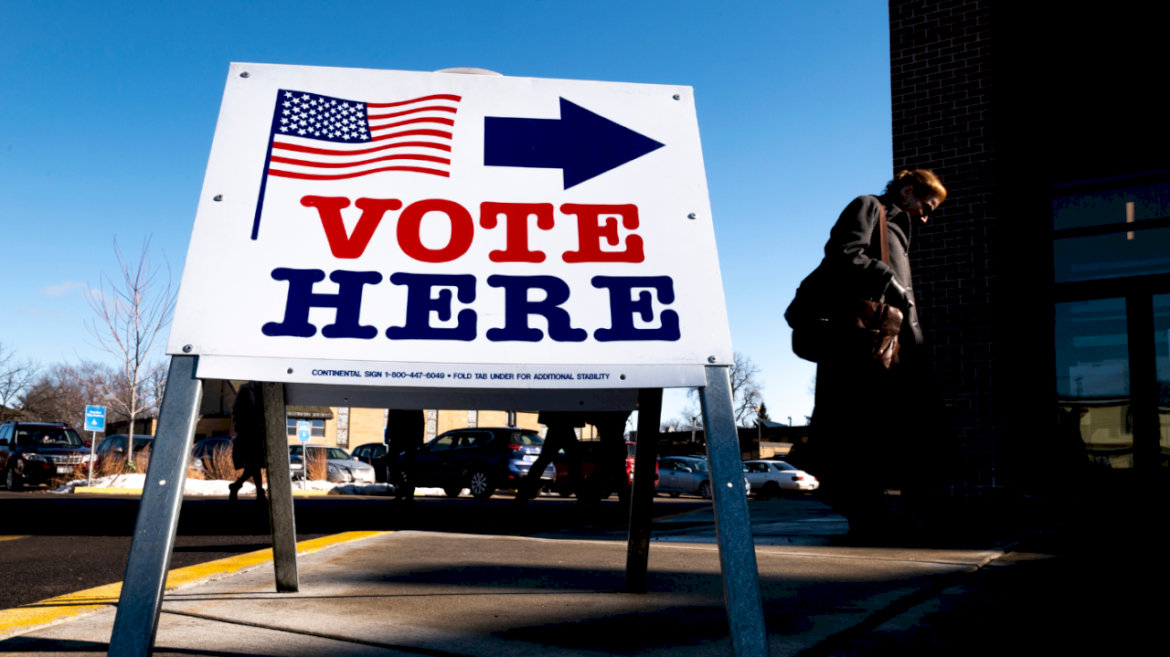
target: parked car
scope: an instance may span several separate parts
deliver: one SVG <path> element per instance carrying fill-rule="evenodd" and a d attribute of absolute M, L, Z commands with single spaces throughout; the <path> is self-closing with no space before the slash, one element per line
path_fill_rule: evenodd
<path fill-rule="evenodd" d="M 0 473 L 7 490 L 19 490 L 26 485 L 39 485 L 58 475 L 73 475 L 78 465 L 87 464 L 92 452 L 69 425 L 61 423 L 29 423 L 10 421 L 0 424 Z"/>
<path fill-rule="evenodd" d="M 332 447 L 313 445 L 294 445 L 290 448 L 290 462 L 297 465 L 302 465 L 304 450 L 309 449 L 313 458 L 324 458 L 326 463 L 326 481 L 337 483 L 376 483 L 375 469 L 368 464 L 355 459 L 343 449 Z M 307 475 L 303 469 L 296 472 L 298 477 Z"/>
<path fill-rule="evenodd" d="M 556 480 L 547 486 L 548 490 L 567 497 L 573 494 L 569 474 L 568 459 L 563 450 L 559 450 L 553 461 L 556 471 Z M 628 488 L 633 485 L 636 449 L 636 442 L 626 442 L 627 453 L 625 463 L 626 482 L 623 488 L 618 491 L 624 501 Z M 582 462 L 582 476 L 588 478 L 595 468 L 596 460 L 592 447 L 598 447 L 596 443 L 586 443 L 583 453 Z M 601 498 L 608 498 L 613 494 L 612 486 L 607 486 L 601 493 Z M 656 462 L 655 475 L 655 486 L 657 486 L 659 475 Z"/>
<path fill-rule="evenodd" d="M 783 461 L 771 459 L 745 461 L 746 475 L 752 487 L 752 491 L 761 497 L 771 497 L 779 495 L 784 491 L 813 491 L 819 488 L 819 481 L 811 475 Z"/>
<path fill-rule="evenodd" d="M 674 456 L 658 458 L 659 482 L 655 492 L 664 492 L 676 498 L 685 493 L 699 495 L 705 499 L 712 499 L 712 492 L 708 462 L 705 458 L 689 456 Z M 745 476 L 745 492 L 750 493 L 751 485 Z"/>
<path fill-rule="evenodd" d="M 114 434 L 107 437 L 100 442 L 94 452 L 94 469 L 98 470 L 104 460 L 117 457 L 123 460 L 127 459 L 128 434 Z M 144 449 L 149 448 L 152 444 L 154 437 L 150 435 L 134 434 L 133 453 L 138 454 Z"/>
<path fill-rule="evenodd" d="M 476 499 L 488 499 L 499 489 L 515 489 L 537 459 L 544 442 L 537 432 L 513 427 L 484 427 L 453 430 L 440 435 L 418 450 L 413 484 L 418 487 L 440 487 L 451 497 L 457 497 L 464 488 L 468 488 Z M 540 477 L 545 484 L 555 480 L 555 467 L 550 463 Z"/>
<path fill-rule="evenodd" d="M 387 445 L 378 443 L 371 443 L 361 445 L 353 449 L 351 453 L 353 458 L 368 464 L 372 466 L 375 470 L 375 479 L 379 482 L 385 482 L 389 480 L 389 467 L 386 460 L 387 452 Z"/>

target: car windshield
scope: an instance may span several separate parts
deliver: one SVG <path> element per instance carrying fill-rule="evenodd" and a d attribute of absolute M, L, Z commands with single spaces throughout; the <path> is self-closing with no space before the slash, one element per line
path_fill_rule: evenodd
<path fill-rule="evenodd" d="M 797 469 L 793 466 L 785 462 L 773 461 L 772 464 L 777 470 L 782 471 L 793 471 Z"/>
<path fill-rule="evenodd" d="M 18 426 L 15 433 L 15 445 L 22 446 L 79 447 L 83 445 L 82 441 L 72 429 L 53 427 Z"/>
<path fill-rule="evenodd" d="M 352 457 L 348 453 L 341 449 L 337 448 L 325 448 L 324 451 L 328 460 L 352 460 Z M 315 449 L 312 455 L 316 456 L 319 452 Z"/>
<path fill-rule="evenodd" d="M 698 472 L 708 472 L 708 464 L 706 460 L 696 459 L 692 460 L 687 460 L 683 462 Z"/>
<path fill-rule="evenodd" d="M 630 458 L 636 457 L 636 445 L 633 443 L 627 443 L 627 457 Z"/>
<path fill-rule="evenodd" d="M 543 445 L 544 441 L 537 433 L 521 432 L 512 432 L 510 439 L 510 445 L 527 446 L 538 446 Z"/>

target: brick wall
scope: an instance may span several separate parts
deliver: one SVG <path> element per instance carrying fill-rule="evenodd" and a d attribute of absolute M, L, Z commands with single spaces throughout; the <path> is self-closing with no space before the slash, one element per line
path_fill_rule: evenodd
<path fill-rule="evenodd" d="M 376 409 L 351 407 L 350 411 L 349 430 L 349 450 L 363 444 L 374 443 L 381 444 L 384 439 L 384 433 L 385 413 L 384 409 Z"/>
<path fill-rule="evenodd" d="M 934 169 L 948 189 L 948 201 L 912 239 L 913 283 L 926 336 L 933 351 L 935 380 L 959 437 L 951 456 L 959 466 L 947 474 L 948 492 L 963 496 L 987 494 L 1003 486 L 995 466 L 1002 425 L 995 412 L 992 379 L 999 346 L 991 313 L 1001 277 L 995 250 L 997 216 L 993 179 L 996 150 L 991 101 L 992 41 L 989 2 L 976 0 L 941 2 L 894 0 L 889 1 L 894 171 L 919 168 Z"/>

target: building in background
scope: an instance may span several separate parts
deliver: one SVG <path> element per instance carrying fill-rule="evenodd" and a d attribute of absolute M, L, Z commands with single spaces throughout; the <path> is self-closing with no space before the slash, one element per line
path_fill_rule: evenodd
<path fill-rule="evenodd" d="M 302 420 L 310 423 L 310 444 L 334 446 L 349 450 L 366 443 L 382 443 L 388 415 L 387 410 L 350 407 L 296 406 L 289 405 L 286 412 L 286 430 L 290 444 L 299 444 L 297 436 L 297 422 Z M 424 409 L 427 419 L 424 439 L 429 440 L 444 432 L 456 429 L 480 426 L 488 427 L 513 426 L 541 431 L 543 436 L 544 427 L 537 422 L 538 413 L 528 412 L 485 410 L 454 410 Z M 205 380 L 203 384 L 203 396 L 194 440 L 223 435 L 233 435 L 231 424 L 231 410 L 235 403 L 235 392 L 244 381 Z M 136 426 L 136 434 L 148 433 L 145 429 L 153 427 L 153 419 L 147 419 Z"/>
<path fill-rule="evenodd" d="M 970 509 L 1029 510 L 1020 500 L 1049 501 L 1088 490 L 1108 498 L 1110 507 L 1138 507 L 1151 491 L 1164 492 L 1170 451 L 1170 154 L 1160 86 L 1163 75 L 1165 10 L 1146 4 L 1116 4 L 1100 11 L 1077 11 L 1041 3 L 937 2 L 893 0 L 889 3 L 894 171 L 928 167 L 940 175 L 949 191 L 948 201 L 914 237 L 911 250 L 915 292 L 934 361 L 934 376 L 953 429 L 937 462 L 941 495 Z"/>

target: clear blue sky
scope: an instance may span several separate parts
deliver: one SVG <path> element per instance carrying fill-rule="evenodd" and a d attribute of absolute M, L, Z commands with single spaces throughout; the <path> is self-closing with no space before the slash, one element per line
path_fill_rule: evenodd
<path fill-rule="evenodd" d="M 147 236 L 167 258 L 178 286 L 227 71 L 231 61 L 427 71 L 460 66 L 483 67 L 506 75 L 692 85 L 695 92 L 734 349 L 750 356 L 760 368 L 765 398 L 772 418 L 800 423 L 813 407 L 809 384 L 816 367 L 791 355 L 790 334 L 782 315 L 801 279 L 818 264 L 830 225 L 853 196 L 879 191 L 892 172 L 887 4 L 880 1 L 719 3 L 674 1 L 346 2 L 70 2 L 2 0 L 0 6 L 0 214 L 4 266 L 0 270 L 4 318 L 0 325 L 0 341 L 44 363 L 105 358 L 85 332 L 82 321 L 91 316 L 80 292 L 114 270 L 113 239 L 134 252 Z M 686 399 L 679 393 L 667 395 L 665 418 L 680 412 Z M 217 321 L 232 321 L 228 304 Z"/>

